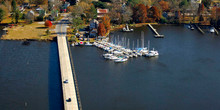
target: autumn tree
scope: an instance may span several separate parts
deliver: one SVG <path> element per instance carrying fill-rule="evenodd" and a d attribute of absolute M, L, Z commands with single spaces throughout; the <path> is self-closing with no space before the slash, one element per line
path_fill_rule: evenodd
<path fill-rule="evenodd" d="M 22 4 L 26 1 L 24 0 L 17 0 L 15 1 L 19 4 Z"/>
<path fill-rule="evenodd" d="M 140 4 L 136 5 L 133 9 L 133 18 L 135 22 L 142 22 L 143 23 L 147 21 L 147 12 L 146 8 L 144 4 Z"/>
<path fill-rule="evenodd" d="M 198 12 L 197 14 L 200 15 L 204 12 L 205 8 L 203 3 L 199 5 Z"/>
<path fill-rule="evenodd" d="M 110 30 L 111 26 L 110 28 L 111 24 L 110 25 L 111 18 L 110 20 L 109 16 L 105 15 L 102 19 L 103 25 L 104 23 L 105 28 L 107 31 Z"/>
<path fill-rule="evenodd" d="M 5 14 L 4 16 L 5 13 L 3 9 L 1 7 L 0 10 L 0 24 L 1 22 L 4 18 Z"/>
<path fill-rule="evenodd" d="M 40 5 L 47 5 L 48 4 L 48 0 L 33 0 L 31 1 L 37 5 L 37 6 Z"/>
<path fill-rule="evenodd" d="M 98 35 L 101 36 L 105 36 L 106 31 L 105 26 L 103 23 L 99 23 L 98 30 Z"/>
<path fill-rule="evenodd" d="M 156 6 L 152 6 L 149 11 L 150 11 L 149 15 L 150 14 L 149 16 L 154 20 L 152 21 L 159 21 L 161 17 L 161 13 L 160 12 Z"/>
<path fill-rule="evenodd" d="M 45 27 L 52 27 L 52 22 L 48 20 L 46 21 L 45 22 Z"/>
<path fill-rule="evenodd" d="M 169 3 L 167 1 L 161 0 L 159 3 L 163 11 L 168 11 L 169 9 Z"/>

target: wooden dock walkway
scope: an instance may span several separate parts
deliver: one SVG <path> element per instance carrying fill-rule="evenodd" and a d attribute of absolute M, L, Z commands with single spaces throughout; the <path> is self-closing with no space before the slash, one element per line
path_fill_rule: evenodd
<path fill-rule="evenodd" d="M 214 28 L 215 31 L 217 35 L 219 35 L 219 31 L 218 33 L 217 29 Z"/>
<path fill-rule="evenodd" d="M 197 25 L 195 25 L 198 30 L 203 34 L 205 34 L 205 32 Z"/>
<path fill-rule="evenodd" d="M 157 38 L 163 38 L 164 36 L 165 35 L 161 35 L 155 30 L 157 29 L 153 28 L 154 27 L 150 24 L 148 24 L 148 25 L 156 35 L 154 36 Z"/>
<path fill-rule="evenodd" d="M 67 42 L 66 37 L 61 35 L 57 37 L 58 46 L 59 54 L 60 67 L 61 71 L 62 87 L 63 92 L 64 110 L 79 110 L 77 97 L 76 90 L 76 86 L 73 77 L 72 68 L 69 54 Z"/>

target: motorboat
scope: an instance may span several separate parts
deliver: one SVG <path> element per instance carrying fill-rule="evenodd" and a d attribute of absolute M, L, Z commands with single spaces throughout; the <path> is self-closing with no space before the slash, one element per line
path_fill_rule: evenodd
<path fill-rule="evenodd" d="M 113 61 L 117 63 L 125 62 L 129 59 L 125 58 L 119 58 Z"/>
<path fill-rule="evenodd" d="M 106 59 L 111 59 L 111 56 L 113 56 L 113 54 L 106 53 L 108 54 L 103 54 L 103 57 Z"/>
<path fill-rule="evenodd" d="M 124 32 L 132 32 L 133 30 L 134 29 L 129 29 L 128 25 L 126 23 L 126 25 L 123 29 Z"/>
<path fill-rule="evenodd" d="M 89 43 L 91 42 L 86 42 L 85 45 L 88 46 L 92 46 L 94 44 Z"/>
<path fill-rule="evenodd" d="M 211 27 L 210 30 L 211 33 L 214 33 L 215 32 L 214 27 Z"/>

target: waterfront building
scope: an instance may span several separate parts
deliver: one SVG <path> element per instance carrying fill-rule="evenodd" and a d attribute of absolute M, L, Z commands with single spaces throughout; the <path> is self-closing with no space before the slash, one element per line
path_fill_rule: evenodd
<path fill-rule="evenodd" d="M 97 9 L 97 18 L 100 18 L 105 17 L 103 16 L 109 13 L 109 9 Z"/>

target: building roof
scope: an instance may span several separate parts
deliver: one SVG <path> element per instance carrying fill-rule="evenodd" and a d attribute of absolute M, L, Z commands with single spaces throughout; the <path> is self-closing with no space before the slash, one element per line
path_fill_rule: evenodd
<path fill-rule="evenodd" d="M 107 13 L 110 11 L 107 9 L 97 9 L 97 13 L 99 14 L 100 13 L 104 13 L 102 14 Z"/>

